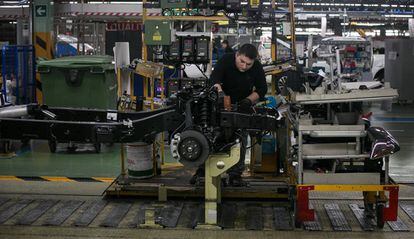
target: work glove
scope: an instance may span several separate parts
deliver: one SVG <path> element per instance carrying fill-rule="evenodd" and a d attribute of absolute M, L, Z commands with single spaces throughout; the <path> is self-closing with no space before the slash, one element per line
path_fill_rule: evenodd
<path fill-rule="evenodd" d="M 252 105 L 253 107 L 251 100 L 247 98 L 244 99 L 238 102 L 238 112 L 242 113 L 249 114 L 253 113 Z"/>
<path fill-rule="evenodd" d="M 226 95 L 225 95 L 224 91 L 219 91 L 218 94 L 219 99 L 223 99 Z"/>

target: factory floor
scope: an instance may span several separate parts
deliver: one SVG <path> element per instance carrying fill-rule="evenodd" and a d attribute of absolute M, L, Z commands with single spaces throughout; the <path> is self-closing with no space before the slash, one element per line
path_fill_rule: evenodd
<path fill-rule="evenodd" d="M 29 147 L 16 151 L 17 156 L 0 158 L 0 238 L 168 238 L 290 238 L 414 238 L 414 218 L 412 218 L 414 210 L 414 161 L 414 105 L 394 105 L 391 112 L 382 111 L 377 103 L 367 107 L 374 112 L 372 125 L 381 126 L 389 130 L 400 143 L 401 151 L 390 158 L 390 175 L 396 182 L 401 183 L 399 217 L 404 227 L 399 231 L 386 224 L 383 230 L 374 229 L 365 231 L 359 224 L 350 208 L 351 204 L 363 205 L 360 194 L 354 193 L 345 193 L 341 195 L 317 193 L 311 194 L 311 203 L 317 212 L 320 230 L 313 231 L 302 228 L 276 229 L 274 223 L 273 209 L 278 206 L 277 202 L 267 202 L 259 207 L 264 212 L 261 220 L 263 221 L 262 230 L 246 230 L 244 217 L 250 213 L 243 210 L 258 202 L 234 202 L 239 205 L 238 217 L 233 219 L 233 226 L 222 230 L 197 230 L 189 229 L 183 218 L 185 213 L 195 201 L 171 201 L 175 206 L 180 204 L 183 212 L 177 220 L 177 227 L 158 229 L 142 229 L 129 223 L 135 219 L 141 206 L 149 203 L 148 199 L 123 199 L 103 197 L 103 193 L 120 171 L 120 145 L 104 146 L 99 154 L 94 153 L 92 147 L 83 146 L 74 152 L 66 152 L 66 145 L 60 145 L 56 154 L 49 153 L 47 142 L 35 141 L 31 142 Z M 74 226 L 74 222 L 83 214 L 88 203 L 105 201 L 105 205 L 88 226 Z M 345 218 L 350 230 L 344 230 L 333 227 L 325 210 L 328 204 L 337 204 Z M 58 225 L 47 226 L 47 220 L 67 204 L 64 203 L 77 203 L 65 221 Z M 107 180 L 86 181 L 78 180 L 59 180 L 60 177 L 77 178 L 106 178 Z M 118 225 L 106 225 L 112 217 L 118 218 Z M 39 176 L 59 177 L 58 179 L 50 181 L 42 180 Z M 412 211 L 404 209 L 402 205 L 409 205 Z M 128 205 L 126 210 L 120 202 Z M 149 204 L 156 203 L 153 199 Z M 118 215 L 124 209 L 124 214 Z"/>
<path fill-rule="evenodd" d="M 396 181 L 400 183 L 414 183 L 414 116 L 414 104 L 407 104 L 403 105 L 397 104 L 393 104 L 391 112 L 383 111 L 379 104 L 374 104 L 366 108 L 372 112 L 373 112 L 372 125 L 375 126 L 380 126 L 389 131 L 396 139 L 400 143 L 401 150 L 390 158 L 390 176 Z"/>
<path fill-rule="evenodd" d="M 219 230 L 193 229 L 189 226 L 193 205 L 202 205 L 202 201 L 186 200 L 170 200 L 165 203 L 133 198 L 104 198 L 101 194 L 110 183 L 74 182 L 49 182 L 9 181 L 1 180 L 0 185 L 0 238 L 152 238 L 156 239 L 165 238 L 257 238 L 346 238 L 414 238 L 414 229 L 413 212 L 403 210 L 404 204 L 414 208 L 414 190 L 412 186 L 402 185 L 400 189 L 400 199 L 399 218 L 400 228 L 392 229 L 390 224 L 386 224 L 383 229 L 377 229 L 373 223 L 371 228 L 363 228 L 351 210 L 349 205 L 363 205 L 361 195 L 357 193 L 337 193 L 331 194 L 317 193 L 311 194 L 311 203 L 317 214 L 317 222 L 319 229 L 312 229 L 312 227 L 294 228 L 289 222 L 289 217 L 285 215 L 282 219 L 274 213 L 274 209 L 281 208 L 278 202 L 264 202 L 259 206 L 258 202 L 236 201 L 225 200 L 224 204 L 229 206 L 238 205 L 227 218 L 232 222 L 223 223 L 228 226 Z M 136 224 L 143 205 L 150 205 L 168 207 L 181 205 L 180 215 L 166 214 L 176 218 L 175 226 L 145 228 Z M 254 222 L 261 216 L 262 226 L 261 230 L 254 230 L 246 227 L 250 213 L 248 209 L 252 205 L 261 210 L 261 214 L 250 214 L 255 215 Z M 89 205 L 93 204 L 97 205 L 103 203 L 102 207 L 94 210 L 100 211 L 91 220 L 89 224 L 79 224 L 90 210 Z M 52 224 L 50 219 L 58 220 L 57 212 L 61 216 L 69 210 L 67 206 L 71 204 L 78 203 L 59 225 Z M 325 205 L 337 205 L 342 216 L 334 213 L 328 214 Z M 22 207 L 12 216 L 10 211 L 16 212 L 16 205 Z M 279 217 L 279 224 L 274 222 Z"/>
<path fill-rule="evenodd" d="M 78 149 L 74 152 L 67 151 L 67 144 L 60 143 L 56 153 L 50 153 L 47 141 L 36 141 L 32 140 L 28 145 L 16 151 L 16 156 L 0 158 L 0 175 L 29 176 L 55 176 L 78 177 L 116 177 L 120 171 L 120 145 L 107 146 L 103 145 L 100 153 L 95 153 L 93 147 L 88 145 L 80 145 Z"/>

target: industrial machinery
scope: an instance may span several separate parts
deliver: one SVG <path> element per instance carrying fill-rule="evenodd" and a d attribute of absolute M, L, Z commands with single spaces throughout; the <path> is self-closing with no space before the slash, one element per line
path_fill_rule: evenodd
<path fill-rule="evenodd" d="M 371 126 L 369 119 L 370 114 L 362 114 L 362 101 L 389 100 L 397 97 L 398 93 L 387 84 L 380 88 L 371 86 L 377 82 L 341 82 L 340 78 L 330 78 L 318 77 L 314 81 L 302 80 L 304 88 L 294 92 L 290 89 L 287 89 L 292 100 L 292 107 L 288 114 L 296 136 L 296 143 L 293 148 L 293 158 L 296 163 L 297 192 L 296 223 L 314 219 L 314 211 L 308 207 L 308 191 L 362 191 L 364 196 L 365 212 L 376 218 L 378 227 L 383 227 L 385 221 L 397 221 L 398 197 L 398 185 L 394 185 L 389 178 L 389 156 L 400 150 L 398 142 L 384 128 Z M 280 81 L 281 91 L 286 91 L 289 84 Z M 390 192 L 388 198 L 384 195 L 386 191 Z"/>
<path fill-rule="evenodd" d="M 183 89 L 192 87 L 194 85 L 198 85 L 204 87 L 208 85 L 208 83 L 209 79 L 203 78 L 171 78 L 167 80 L 166 90 L 167 94 L 166 92 L 167 97 L 172 96 L 170 95 L 176 94 Z"/>
<path fill-rule="evenodd" d="M 277 110 L 264 108 L 256 110 L 257 114 L 250 115 L 237 112 L 237 106 L 231 111 L 224 110 L 223 100 L 214 88 L 192 87 L 178 92 L 175 99 L 171 99 L 170 105 L 163 109 L 146 112 L 127 113 L 114 111 L 62 108 L 49 108 L 45 106 L 34 105 L 11 106 L 0 108 L 0 134 L 2 139 L 42 139 L 62 142 L 77 141 L 94 143 L 133 142 L 141 141 L 152 142 L 157 134 L 164 131 L 169 131 L 180 134 L 177 151 L 184 163 L 199 164 L 203 163 L 211 152 L 220 152 L 223 146 L 232 144 L 237 138 L 232 137 L 239 130 L 248 130 L 252 133 L 276 129 L 280 118 Z"/>
<path fill-rule="evenodd" d="M 210 42 L 210 38 L 205 36 L 177 36 L 177 39 L 170 44 L 168 52 L 169 52 L 167 59 L 166 57 L 166 62 L 171 63 L 208 63 L 210 58 L 210 48 L 209 46 Z"/>
<path fill-rule="evenodd" d="M 209 46 L 210 38 L 201 36 L 196 38 L 195 53 L 196 57 L 195 58 L 195 62 L 204 62 L 204 63 L 209 61 Z"/>
<path fill-rule="evenodd" d="M 181 46 L 181 42 L 178 38 L 177 40 L 172 42 L 169 48 L 168 61 L 177 62 L 179 62 L 181 58 L 181 54 L 180 52 Z"/>
<path fill-rule="evenodd" d="M 233 156 L 217 156 L 240 142 L 247 132 L 258 140 L 264 132 L 278 130 L 284 123 L 282 116 L 275 108 L 257 107 L 251 109 L 252 114 L 246 114 L 238 111 L 237 105 L 226 105 L 224 96 L 218 93 L 214 87 L 191 86 L 182 89 L 169 98 L 167 106 L 161 109 L 147 112 L 128 113 L 115 111 L 61 108 L 51 108 L 35 105 L 11 106 L 0 108 L 0 135 L 2 139 L 43 139 L 62 142 L 69 141 L 78 141 L 95 143 L 116 142 L 154 142 L 157 134 L 166 131 L 170 132 L 173 153 L 184 166 L 183 170 L 206 164 L 205 190 L 208 188 L 206 209 L 216 210 L 220 197 L 221 174 L 236 162 L 237 156 L 232 148 Z M 398 94 L 390 88 L 362 90 L 360 86 L 353 90 L 342 88 L 333 82 L 328 85 L 323 81 L 312 88 L 305 84 L 305 93 L 291 92 L 290 109 L 283 114 L 291 121 L 297 141 L 292 154 L 287 154 L 290 163 L 297 163 L 295 178 L 297 182 L 291 182 L 292 199 L 296 205 L 296 222 L 314 220 L 314 212 L 309 208 L 308 193 L 313 190 L 325 191 L 340 190 L 363 191 L 367 210 L 376 210 L 377 226 L 382 227 L 385 221 L 397 220 L 398 198 L 398 186 L 391 183 L 388 174 L 388 164 L 390 156 L 399 150 L 398 142 L 382 128 L 372 127 L 362 119 L 361 124 L 357 115 L 349 121 L 339 118 L 346 108 L 337 103 L 393 98 Z M 145 195 L 159 195 L 160 191 L 169 190 L 168 195 L 202 196 L 204 191 L 187 183 L 185 187 L 174 177 L 174 182 L 168 181 L 168 177 L 160 181 L 132 181 L 121 175 L 107 191 L 108 195 L 118 195 L 122 192 L 140 191 Z M 223 195 L 246 196 L 249 192 L 251 198 L 277 198 L 280 189 L 285 189 L 286 195 L 290 185 L 286 181 L 271 181 L 259 186 L 263 179 L 239 189 L 227 188 L 223 190 Z M 307 106 L 325 104 L 331 106 L 324 108 Z M 386 197 L 385 191 L 389 191 L 389 198 Z"/>
<path fill-rule="evenodd" d="M 181 43 L 181 60 L 184 62 L 190 62 L 194 61 L 194 55 L 195 57 L 194 50 L 195 42 L 195 38 L 191 37 L 183 37 Z"/>
<path fill-rule="evenodd" d="M 312 65 L 313 68 L 318 69 L 323 69 L 328 74 L 332 75 L 337 75 L 349 81 L 365 81 L 372 80 L 371 70 L 373 61 L 371 41 L 360 37 L 328 37 L 321 40 L 318 47 L 315 50 L 318 56 L 316 60 Z"/>

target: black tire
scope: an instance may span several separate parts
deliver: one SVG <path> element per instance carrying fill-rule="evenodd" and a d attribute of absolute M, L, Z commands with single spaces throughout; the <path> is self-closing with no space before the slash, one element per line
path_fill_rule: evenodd
<path fill-rule="evenodd" d="M 198 131 L 192 130 L 188 130 L 180 133 L 180 141 L 178 145 L 178 150 L 180 157 L 180 162 L 185 165 L 192 166 L 198 166 L 204 163 L 207 159 L 210 153 L 209 142 L 203 134 Z M 196 147 L 197 152 L 191 156 L 186 157 L 186 152 L 184 151 L 184 147 L 186 143 L 190 143 Z"/>
<path fill-rule="evenodd" d="M 48 143 L 50 152 L 52 153 L 56 153 L 57 147 L 57 141 L 53 140 L 49 140 Z"/>
<path fill-rule="evenodd" d="M 377 227 L 381 229 L 383 228 L 385 223 L 384 218 L 384 204 L 382 203 L 377 203 L 376 206 L 376 217 Z"/>

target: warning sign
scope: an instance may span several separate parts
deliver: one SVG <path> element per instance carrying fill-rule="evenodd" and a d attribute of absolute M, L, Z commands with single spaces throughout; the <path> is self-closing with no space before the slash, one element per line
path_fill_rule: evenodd
<path fill-rule="evenodd" d="M 152 36 L 153 40 L 154 41 L 161 41 L 162 39 L 162 37 L 159 31 L 155 31 L 153 37 Z"/>

